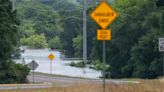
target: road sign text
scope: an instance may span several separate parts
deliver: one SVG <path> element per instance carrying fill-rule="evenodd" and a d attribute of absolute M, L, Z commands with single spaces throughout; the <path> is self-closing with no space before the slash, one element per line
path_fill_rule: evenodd
<path fill-rule="evenodd" d="M 98 30 L 97 33 L 97 40 L 111 40 L 111 30 Z"/>

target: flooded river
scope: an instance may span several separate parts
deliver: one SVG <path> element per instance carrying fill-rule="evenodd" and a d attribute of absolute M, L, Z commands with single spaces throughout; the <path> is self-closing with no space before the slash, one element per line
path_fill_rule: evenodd
<path fill-rule="evenodd" d="M 35 60 L 38 64 L 39 65 L 38 68 L 36 68 L 35 72 L 48 73 L 50 73 L 50 62 L 52 62 L 52 74 L 63 75 L 77 77 L 93 78 L 97 78 L 101 76 L 101 72 L 99 71 L 94 70 L 92 69 L 86 68 L 82 68 L 72 67 L 68 65 L 69 63 L 73 61 L 75 62 L 79 62 L 79 60 L 63 60 L 60 58 L 61 56 L 60 52 L 56 51 L 52 51 L 48 49 L 25 49 L 24 54 L 23 52 L 21 58 L 24 58 L 25 62 L 23 63 L 27 64 L 31 62 L 33 60 Z M 51 53 L 53 53 L 55 57 L 53 61 L 51 61 L 48 59 L 48 55 Z M 21 59 L 22 60 L 17 60 L 17 62 L 22 63 L 23 60 Z M 85 74 L 84 72 L 85 69 Z"/>

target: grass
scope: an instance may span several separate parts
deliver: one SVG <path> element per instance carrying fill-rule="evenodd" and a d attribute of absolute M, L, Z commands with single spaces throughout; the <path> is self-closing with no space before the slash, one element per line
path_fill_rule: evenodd
<path fill-rule="evenodd" d="M 138 84 L 130 84 L 132 83 L 126 84 L 107 84 L 106 87 L 106 92 L 164 92 L 164 79 L 158 79 L 154 80 L 140 80 L 140 83 Z M 44 89 L 39 89 L 23 90 L 1 90 L 0 92 L 103 92 L 103 91 L 102 87 L 103 88 L 101 84 L 97 84 L 93 83 L 95 84 L 76 84 L 72 86 L 62 87 L 55 87 Z"/>

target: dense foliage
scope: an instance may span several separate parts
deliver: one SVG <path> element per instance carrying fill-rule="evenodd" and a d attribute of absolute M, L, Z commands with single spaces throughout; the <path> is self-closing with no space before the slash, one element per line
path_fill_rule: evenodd
<path fill-rule="evenodd" d="M 164 22 L 164 13 L 163 6 L 157 7 L 157 3 L 156 0 L 127 0 L 121 1 L 123 0 L 118 0 L 115 5 L 115 7 L 120 13 L 120 17 L 117 22 L 113 26 L 112 24 L 113 34 L 113 41 L 112 39 L 109 49 L 108 47 L 109 52 L 108 53 L 110 58 L 108 58 L 109 63 L 111 66 L 111 77 L 119 77 L 117 78 L 124 77 L 129 77 L 150 78 L 155 78 L 159 76 L 162 76 L 162 55 L 163 54 L 158 51 L 158 38 L 164 36 L 164 32 L 161 30 L 164 26 L 163 24 Z"/>
<path fill-rule="evenodd" d="M 0 83 L 17 83 L 26 82 L 26 78 L 29 72 L 27 66 L 22 66 L 24 65 L 17 64 L 12 61 L 14 54 L 18 49 L 19 36 L 18 33 L 19 33 L 17 28 L 19 24 L 19 19 L 18 21 L 17 13 L 16 11 L 12 9 L 12 2 L 11 4 L 10 0 L 0 0 L 0 47 L 1 45 L 0 52 Z"/>
<path fill-rule="evenodd" d="M 22 38 L 21 41 L 22 44 L 25 45 L 29 46 L 29 48 L 36 48 L 37 49 L 42 48 L 46 48 L 47 46 L 47 44 L 45 36 L 42 34 L 40 35 L 33 35 L 27 38 Z"/>
<path fill-rule="evenodd" d="M 28 45 L 29 47 L 36 48 L 43 48 L 48 47 L 45 45 L 49 43 L 50 47 L 52 47 L 52 41 L 50 42 L 55 36 L 59 38 L 59 36 L 63 30 L 60 23 L 61 19 L 59 15 L 52 7 L 45 5 L 40 2 L 36 1 L 26 1 L 22 0 L 18 1 L 17 2 L 18 6 L 17 4 L 18 13 L 22 20 L 19 29 L 21 33 L 22 45 Z M 39 39 L 39 40 L 38 45 L 34 45 L 34 43 L 38 41 L 34 40 L 35 42 L 32 42 L 33 41 L 32 39 Z M 43 34 L 42 36 L 46 36 L 44 37 L 46 38 L 42 37 L 44 39 L 40 39 L 38 37 L 37 35 L 40 35 Z M 22 40 L 29 40 L 31 39 L 31 43 L 30 41 L 25 42 Z M 43 43 L 41 45 L 41 42 L 45 42 Z M 39 44 L 41 46 L 38 46 Z M 31 7 L 32 6 L 34 7 Z"/>

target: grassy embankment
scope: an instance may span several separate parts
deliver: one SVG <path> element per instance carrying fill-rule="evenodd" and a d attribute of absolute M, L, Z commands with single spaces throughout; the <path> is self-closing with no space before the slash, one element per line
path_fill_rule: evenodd
<path fill-rule="evenodd" d="M 138 84 L 130 84 L 132 83 L 126 84 L 107 84 L 106 87 L 106 92 L 164 92 L 164 79 L 157 80 L 157 79 L 155 80 L 140 80 L 140 83 Z M 75 84 L 74 86 L 58 87 L 49 88 L 45 89 L 39 89 L 23 90 L 3 90 L 3 91 L 1 90 L 0 92 L 102 92 L 103 89 L 102 85 L 98 84 Z"/>

